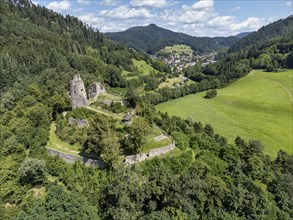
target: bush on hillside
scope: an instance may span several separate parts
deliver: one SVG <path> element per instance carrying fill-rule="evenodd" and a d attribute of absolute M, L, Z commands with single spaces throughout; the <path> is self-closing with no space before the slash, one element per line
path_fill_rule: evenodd
<path fill-rule="evenodd" d="M 203 97 L 207 99 L 213 98 L 217 96 L 217 90 L 216 89 L 212 89 L 212 90 L 207 91 L 205 96 Z"/>

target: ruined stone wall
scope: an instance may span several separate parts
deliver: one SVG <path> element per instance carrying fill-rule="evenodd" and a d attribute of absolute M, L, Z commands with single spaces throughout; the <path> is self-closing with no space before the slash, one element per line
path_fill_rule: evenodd
<path fill-rule="evenodd" d="M 54 156 L 58 156 L 64 160 L 68 163 L 73 163 L 76 161 L 81 161 L 84 165 L 88 166 L 92 166 L 102 168 L 106 168 L 107 166 L 107 164 L 101 160 L 96 160 L 90 159 L 83 157 L 76 156 L 69 154 L 64 153 L 50 148 L 47 148 L 47 150 L 49 154 Z"/>
<path fill-rule="evenodd" d="M 106 91 L 105 87 L 101 84 L 97 82 L 95 82 L 91 84 L 89 90 L 89 97 L 94 99 L 96 101 L 98 96 L 101 94 L 107 93 L 106 92 Z"/>
<path fill-rule="evenodd" d="M 149 155 L 149 157 L 159 156 L 160 155 L 165 154 L 171 151 L 175 148 L 175 143 L 172 143 L 172 144 L 166 147 L 157 148 L 157 149 L 150 150 Z"/>
<path fill-rule="evenodd" d="M 69 154 L 64 153 L 50 148 L 46 148 L 49 154 L 54 156 L 58 156 L 64 160 L 69 163 L 73 163 L 76 161 L 81 161 L 84 165 L 88 166 L 92 166 L 102 168 L 106 168 L 107 164 L 101 160 L 96 160 L 90 159 L 83 157 L 76 156 Z M 167 153 L 175 149 L 175 141 L 167 147 L 163 147 L 155 149 L 149 151 L 149 153 L 142 153 L 133 155 L 125 156 L 125 158 L 124 163 L 129 165 L 137 163 L 153 157 L 162 155 Z"/>
<path fill-rule="evenodd" d="M 148 158 L 148 154 L 144 153 L 140 154 L 138 154 L 127 156 L 125 158 L 125 163 L 128 164 L 132 164 L 140 162 L 147 159 Z"/>
<path fill-rule="evenodd" d="M 173 143 L 168 146 L 154 149 L 149 151 L 149 153 L 138 154 L 134 155 L 126 156 L 125 159 L 125 163 L 130 165 L 133 164 L 140 162 L 153 157 L 162 155 L 167 153 L 173 150 L 174 150 L 175 146 L 175 141 L 173 141 Z"/>
<path fill-rule="evenodd" d="M 75 74 L 73 80 L 70 81 L 70 94 L 71 98 L 72 108 L 73 109 L 80 107 L 87 106 L 88 104 L 87 96 L 85 88 L 84 83 L 81 78 L 79 74 Z"/>

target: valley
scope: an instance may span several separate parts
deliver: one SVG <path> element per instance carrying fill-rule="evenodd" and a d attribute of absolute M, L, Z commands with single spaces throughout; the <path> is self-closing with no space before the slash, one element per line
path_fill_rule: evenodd
<path fill-rule="evenodd" d="M 164 0 L 156 1 L 141 0 L 109 1 L 62 1 L 0 0 L 0 219 L 7 220 L 51 219 L 132 220 L 207 219 L 244 220 L 293 219 L 293 148 L 292 144 L 293 18 L 288 8 L 292 2 L 271 1 L 267 4 L 255 1 L 227 1 L 203 0 L 181 1 Z"/>

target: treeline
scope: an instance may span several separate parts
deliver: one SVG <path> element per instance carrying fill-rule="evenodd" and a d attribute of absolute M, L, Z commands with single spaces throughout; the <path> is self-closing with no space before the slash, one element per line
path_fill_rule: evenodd
<path fill-rule="evenodd" d="M 194 83 L 186 84 L 181 85 L 174 88 L 160 88 L 154 91 L 147 93 L 142 97 L 141 97 L 144 101 L 149 102 L 155 105 L 163 102 L 185 96 L 190 94 L 194 94 L 206 90 L 220 88 L 227 85 L 232 82 L 244 76 L 251 71 L 249 60 L 245 59 L 239 61 L 237 57 L 231 56 L 223 60 L 219 61 L 216 63 L 210 64 L 204 67 L 200 63 L 194 66 L 188 67 L 183 69 L 182 73 L 186 77 L 194 81 Z"/>
<path fill-rule="evenodd" d="M 210 124 L 204 125 L 189 118 L 184 121 L 178 117 L 171 117 L 164 113 L 156 113 L 155 109 L 146 103 L 140 102 L 141 110 L 137 113 L 143 117 L 146 123 L 154 122 L 174 138 L 179 149 L 172 155 L 154 159 L 132 166 L 125 167 L 119 161 L 106 170 L 100 170 L 90 167 L 84 167 L 78 162 L 72 165 L 68 164 L 60 159 L 49 156 L 46 152 L 45 146 L 47 139 L 51 112 L 36 89 L 30 88 L 30 92 L 22 99 L 15 103 L 10 101 L 5 107 L 5 112 L 0 117 L 0 182 L 1 186 L 0 195 L 0 219 L 8 219 L 12 216 L 16 219 L 58 219 L 71 217 L 75 219 L 119 219 L 123 218 L 146 219 L 168 219 L 172 218 L 193 219 L 291 219 L 293 215 L 293 184 L 293 157 L 281 150 L 274 161 L 263 153 L 264 146 L 258 141 L 252 140 L 247 141 L 237 136 L 234 144 L 228 144 L 226 138 L 216 133 Z M 97 115 L 93 119 L 93 126 L 89 128 L 88 148 L 108 156 L 119 158 L 120 151 L 115 155 L 109 146 L 116 142 L 118 137 L 122 137 L 129 150 L 135 150 L 135 146 L 129 143 L 136 143 L 139 147 L 138 131 L 145 129 L 145 124 L 140 122 L 128 131 L 129 136 L 119 135 L 105 117 Z M 81 116 L 82 112 L 78 110 L 74 116 Z"/>

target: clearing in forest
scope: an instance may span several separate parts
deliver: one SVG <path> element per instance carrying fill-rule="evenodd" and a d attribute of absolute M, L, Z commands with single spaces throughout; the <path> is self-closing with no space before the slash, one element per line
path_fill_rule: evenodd
<path fill-rule="evenodd" d="M 196 121 L 200 121 L 204 124 L 211 124 L 214 128 L 216 132 L 226 137 L 232 143 L 237 135 L 246 139 L 257 139 L 262 141 L 265 146 L 264 152 L 274 157 L 281 148 L 289 153 L 293 153 L 292 125 L 292 90 L 293 70 L 290 70 L 282 72 L 273 72 L 253 71 L 249 74 L 223 89 L 219 89 L 217 97 L 210 99 L 204 99 L 205 92 L 200 93 L 169 101 L 158 105 L 157 110 L 184 118 L 191 117 Z"/>
<path fill-rule="evenodd" d="M 186 54 L 184 55 L 192 56 L 193 52 L 193 51 L 190 46 L 184 45 L 182 44 L 180 45 L 166 46 L 166 47 L 158 52 L 158 55 L 163 54 L 173 54 L 182 55 Z"/>

